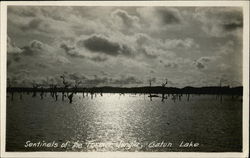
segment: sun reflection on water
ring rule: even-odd
[[[89,107],[91,105],[85,104],[86,108],[91,109],[91,124],[88,123],[88,128],[90,132],[87,131],[87,138],[85,141],[86,144],[92,143],[96,143],[115,144],[110,146],[110,148],[105,147],[105,150],[109,151],[113,148],[115,151],[115,145],[119,144],[119,142],[135,142],[136,138],[133,135],[132,125],[129,122],[129,118],[131,112],[133,112],[131,108],[133,100],[133,97],[128,95],[112,94],[104,94],[102,97],[98,96],[93,99],[88,98],[92,105]],[[85,110],[77,110],[78,115],[86,115]],[[79,99],[77,104],[82,104],[81,100]],[[86,127],[82,127],[77,129],[80,130]],[[103,150],[98,148],[93,150]],[[79,133],[77,139],[74,140],[79,140]]]

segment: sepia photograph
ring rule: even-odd
[[[6,5],[6,21],[5,56],[5,82],[1,81],[1,87],[5,83],[3,91],[5,103],[0,104],[5,107],[5,112],[1,110],[5,117],[4,130],[4,152],[23,152],[27,153],[38,152],[56,152],[91,153],[95,152],[164,153],[182,152],[195,153],[203,152],[208,153],[244,153],[244,107],[249,105],[244,96],[249,87],[244,80],[249,62],[243,62],[248,55],[249,51],[244,44],[244,28],[249,27],[245,21],[244,7],[239,5],[211,6],[145,5],[140,4],[124,5],[87,5],[58,5],[41,5],[33,3],[26,5]]]

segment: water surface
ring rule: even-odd
[[[32,98],[31,95],[23,94],[22,101],[16,93],[14,100],[7,98],[7,121],[6,150],[9,151],[216,151],[220,152],[225,151],[241,151],[242,145],[242,101],[238,99],[233,99],[229,96],[223,96],[222,102],[213,95],[192,95],[188,101],[186,95],[179,100],[172,100],[171,97],[163,102],[159,98],[155,98],[151,101],[147,96],[130,94],[121,95],[117,94],[103,94],[103,96],[98,95],[92,99],[81,94],[76,94],[73,99],[73,103],[71,105],[66,98],[63,102],[60,95],[56,102],[49,94],[41,100],[39,96]],[[27,141],[34,142],[55,142],[59,144],[69,142],[66,148],[36,147],[25,147]],[[200,144],[197,148],[180,148],[179,145],[182,141],[187,142],[196,142]],[[167,143],[171,143],[172,147],[150,147],[147,145],[161,142]],[[83,146],[78,148],[73,147],[75,141]],[[117,146],[123,144],[135,144],[131,146]],[[91,143],[96,145],[91,146]],[[101,145],[106,144],[106,146]]]

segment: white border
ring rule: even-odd
[[[1,98],[0,96],[1,106],[1,148],[1,157],[84,157],[109,157],[107,158],[116,157],[136,157],[140,158],[155,157],[155,158],[162,157],[204,157],[208,158],[213,157],[222,157],[233,158],[248,157],[249,153],[249,1],[36,1],[22,1],[24,2],[16,1],[17,2],[11,1],[13,2],[1,2],[1,13],[0,11],[1,19],[1,41],[0,66],[1,74],[0,72],[1,83],[0,90]],[[244,85],[243,94],[243,152],[225,152],[221,153],[197,152],[133,152],[80,152],[82,153],[74,152],[5,152],[5,146],[6,104],[6,56],[7,22],[7,6],[11,5],[16,5],[20,6],[22,5],[29,6],[27,5],[42,6],[109,6],[177,6],[181,7],[192,6],[227,6],[242,7],[244,16],[243,39],[243,87]]]

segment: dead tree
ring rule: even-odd
[[[168,99],[166,98],[168,97],[165,98],[165,93],[164,92],[166,84],[167,86],[168,81],[167,78],[163,84],[162,82],[162,102],[164,102],[164,99]]]
[[[150,90],[149,88],[149,93],[150,101],[152,101],[152,97],[151,90],[152,80],[150,78],[149,82]]]
[[[36,97],[36,93],[39,86],[38,84],[34,83],[33,84],[32,92],[33,91],[32,97]]]
[[[41,99],[43,99],[44,91],[43,87],[41,87],[41,91],[40,95]]]
[[[68,91],[69,84],[70,83],[66,82],[65,77],[63,74],[62,76],[59,77],[61,77],[63,81],[62,81],[64,86],[62,92],[62,101],[64,101],[64,97],[66,97],[65,93],[67,90],[67,95],[68,97],[68,93],[67,89]]]

